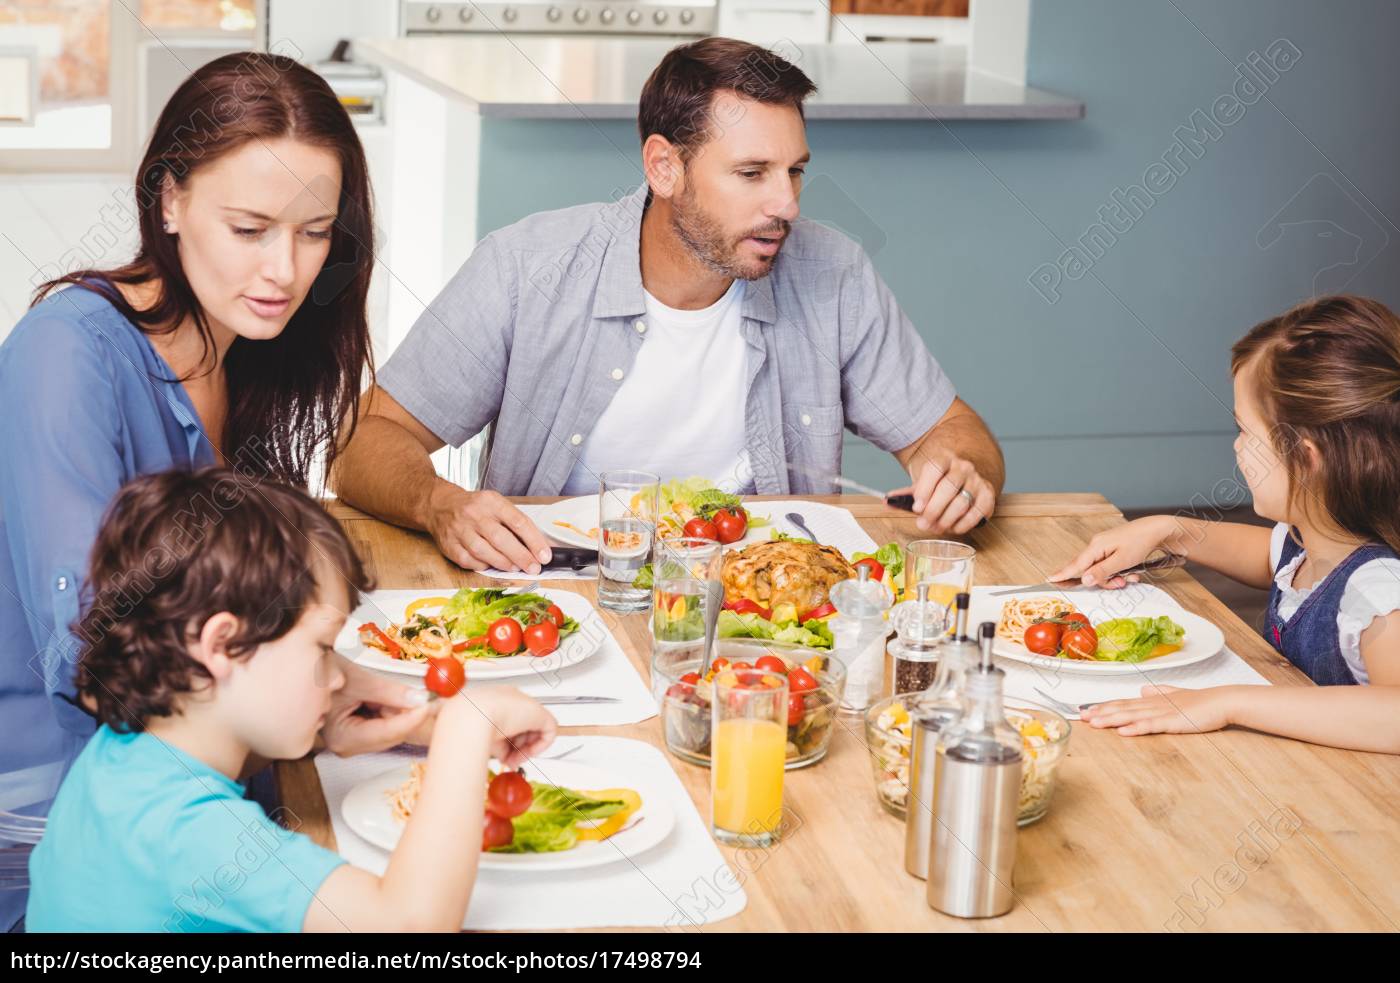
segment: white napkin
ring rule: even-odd
[[[560,669],[547,668],[530,674],[489,681],[472,681],[472,686],[511,685],[536,698],[551,696],[590,695],[620,697],[619,703],[572,705],[552,705],[548,707],[562,726],[620,725],[643,721],[657,715],[657,705],[650,691],[611,632],[607,632],[599,652],[580,663]]]
[[[1237,655],[1227,648],[1211,658],[1189,666],[1161,669],[1142,664],[1139,672],[1109,675],[1091,675],[1036,667],[1002,658],[995,661],[1006,673],[1004,686],[1006,695],[1043,704],[1045,700],[1037,688],[1057,700],[1070,705],[1140,697],[1142,687],[1149,685],[1167,685],[1191,689],[1228,685],[1270,685],[1268,681]],[[1071,719],[1079,719],[1079,714],[1064,714]]]
[[[480,870],[463,928],[476,930],[549,930],[643,926],[689,930],[739,914],[748,902],[741,885],[744,875],[728,867],[711,837],[708,828],[663,753],[649,744],[622,738],[593,736],[574,738],[585,745],[566,760],[632,777],[631,781],[664,790],[677,823],[665,841],[635,858],[584,870],[539,872]],[[387,867],[388,854],[357,836],[342,817],[342,801],[355,785],[392,769],[396,763],[421,755],[393,752],[342,759],[327,751],[315,758],[340,854],[356,866],[380,875]]]
[[[772,525],[761,527],[766,536],[775,528],[786,534],[805,537],[805,533],[786,520],[785,515],[791,511],[800,514],[809,528],[822,544],[836,547],[848,556],[855,552],[873,552],[877,545],[847,509],[838,506],[802,500],[786,501],[758,501],[752,503],[751,510],[767,517]],[[597,580],[597,566],[590,566],[580,571],[562,569],[542,571],[539,575],[490,569],[482,571],[483,575],[497,579],[513,581],[550,580]],[[531,504],[518,506],[532,521],[547,506]]]

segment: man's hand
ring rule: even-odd
[[[996,488],[981,475],[972,461],[945,451],[936,453],[935,459],[922,462],[914,485],[888,493],[892,495],[913,492],[913,511],[918,517],[916,523],[919,529],[942,533],[962,534],[971,531],[982,519],[990,517],[996,505]]]
[[[343,757],[386,750],[402,743],[428,744],[441,701],[425,702],[428,693],[392,682],[342,658],[339,665],[346,678],[345,685],[333,695],[331,708],[321,732],[326,748]]]
[[[494,568],[505,571],[521,570],[532,575],[538,574],[551,557],[551,550],[542,533],[528,517],[499,493],[487,490],[471,492],[445,481],[439,481],[430,494],[424,524],[440,550],[447,559],[466,569]]]

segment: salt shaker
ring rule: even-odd
[[[858,578],[841,581],[830,588],[829,599],[838,612],[828,621],[833,637],[833,652],[846,668],[847,677],[841,707],[845,711],[863,712],[876,698],[883,688],[884,674],[885,639],[888,633],[885,616],[894,601],[890,591],[882,582],[869,579],[869,567],[857,567]]]
[[[967,592],[956,596],[957,618],[954,636],[940,647],[934,681],[911,707],[911,749],[908,794],[906,798],[905,867],[907,873],[926,880],[928,873],[937,739],[941,731],[961,715],[967,669],[976,663],[977,648],[966,635],[969,599]],[[921,599],[926,586],[920,585]]]
[[[981,663],[967,676],[963,715],[945,727],[938,740],[934,767],[933,810],[926,897],[930,907],[961,918],[992,917],[1006,913],[1013,905],[1012,882],[1016,854],[1017,814],[1022,768],[1022,747],[1019,735],[1006,721],[1003,708],[1003,672],[992,664],[991,648],[996,624],[984,621],[979,630]]]

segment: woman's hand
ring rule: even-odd
[[[1111,701],[1087,708],[1081,712],[1081,720],[1096,728],[1114,728],[1120,735],[1129,736],[1163,733],[1202,733],[1221,729],[1232,723],[1231,710],[1237,687],[1225,686],[1196,690],[1167,686],[1143,686],[1140,699]]]
[[[393,682],[342,658],[340,667],[346,678],[345,685],[332,697],[332,706],[321,732],[326,747],[342,757],[385,750],[402,743],[428,744],[440,702],[427,703],[427,691],[412,688]]]
[[[1120,571],[1142,562],[1170,536],[1174,529],[1170,516],[1148,516],[1095,535],[1084,549],[1069,563],[1046,579],[1057,582],[1079,579],[1085,586],[1096,586],[1106,589],[1118,589],[1141,580],[1135,573],[1126,577],[1114,576]]]

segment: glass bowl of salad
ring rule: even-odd
[[[1009,698],[1003,703],[1008,722],[1021,734],[1023,755],[1022,777],[1018,807],[1018,825],[1025,826],[1042,818],[1048,811],[1055,786],[1057,770],[1067,751],[1070,732],[1069,720],[1049,708],[1029,701]],[[881,700],[868,709],[865,722],[867,746],[871,755],[877,798],[886,811],[903,820],[906,814],[913,721],[911,715],[924,693],[902,693]]]
[[[829,652],[748,639],[717,639],[715,661],[708,680],[699,675],[702,645],[655,649],[652,662],[652,684],[668,749],[682,760],[705,767],[710,765],[711,707],[713,673],[743,663],[787,674],[790,691],[786,768],[790,770],[813,764],[823,759],[831,742],[846,675],[844,665]]]

